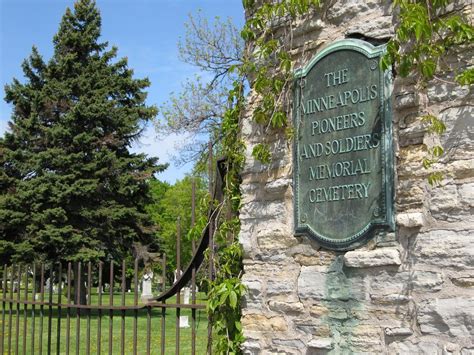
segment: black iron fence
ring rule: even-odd
[[[71,354],[105,354],[203,354],[212,352],[212,319],[207,318],[205,294],[197,291],[196,281],[197,273],[204,260],[205,250],[209,249],[207,277],[213,280],[214,246],[213,236],[216,220],[216,212],[211,203],[207,225],[198,244],[192,243],[193,257],[186,269],[178,274],[176,280],[168,286],[166,282],[166,254],[162,258],[160,289],[157,296],[144,295],[144,270],[139,270],[139,263],[136,259],[133,266],[127,265],[125,260],[119,265],[113,262],[93,264],[89,262],[21,265],[4,265],[0,271],[1,285],[0,354]],[[212,145],[209,143],[209,190],[212,201],[223,202],[222,188],[225,171],[225,159],[218,160],[214,178],[212,172]],[[181,239],[178,220],[176,269],[181,271]],[[192,225],[194,225],[195,205],[195,187],[193,183],[192,196]]]
[[[92,265],[92,263],[33,265],[4,266],[2,271],[1,304],[0,354],[71,354],[107,353],[112,354],[152,354],[207,353],[208,323],[205,308],[205,296],[196,290],[196,271],[192,272],[189,288],[179,286],[176,293],[167,297],[143,298],[146,284],[139,277],[138,260],[135,260],[132,276],[125,262],[118,266],[113,263]],[[158,284],[152,284],[155,290],[159,285],[163,295],[167,293],[165,261],[163,257],[162,275]],[[190,298],[188,303],[183,302],[183,297]],[[187,295],[182,295],[184,289]]]

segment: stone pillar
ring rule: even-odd
[[[252,106],[257,98],[254,92],[250,92],[248,110],[241,129],[247,148],[245,166],[242,172],[242,199],[240,240],[244,250],[244,283],[248,288],[243,304],[244,353],[249,354],[399,353],[404,354],[474,354],[474,114],[472,90],[452,84],[450,75],[429,83],[426,91],[419,91],[412,79],[395,77],[392,97],[395,162],[395,232],[378,234],[366,244],[352,251],[330,252],[306,237],[295,237],[293,229],[292,142],[288,141],[283,130],[267,132],[267,128],[252,122]],[[297,67],[304,65],[326,45],[336,40],[358,35],[383,42],[393,36],[396,21],[389,2],[337,0],[320,12],[292,23],[293,56]],[[422,168],[422,159],[435,138],[419,118],[427,113],[427,109],[445,122],[448,131],[440,138],[446,153],[434,168],[445,175],[438,187],[428,184],[428,171]],[[263,140],[270,144],[273,156],[271,164],[263,165],[251,156],[252,148]],[[466,61],[472,61],[472,51],[465,54]]]

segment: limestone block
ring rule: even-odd
[[[395,248],[381,248],[377,249],[368,251],[362,251],[356,250],[347,252],[344,256],[344,263],[346,267],[360,268],[381,266],[396,265],[400,265],[401,263],[399,250]]]
[[[308,19],[307,17],[303,20],[297,19],[296,22],[296,26],[295,26],[293,35],[294,37],[298,37],[315,31],[323,29],[324,27],[328,25],[328,24],[322,21],[321,19],[313,17],[313,18]]]
[[[392,23],[392,16],[381,16],[379,15],[374,18],[373,16],[370,20],[351,23],[351,25],[346,31],[346,35],[355,34],[363,34],[368,37],[377,38],[385,38],[393,36],[394,31]]]
[[[427,131],[426,125],[419,121],[415,124],[412,124],[406,128],[399,130],[399,138],[398,142],[400,147],[405,148],[412,146],[421,146],[424,142],[424,138]],[[421,167],[421,159],[418,163],[418,168]],[[411,172],[415,174],[416,170],[409,170]],[[410,169],[413,167],[411,166],[408,168]],[[400,166],[399,169],[404,167]]]
[[[252,242],[252,234],[250,233],[246,233],[241,231],[239,234],[239,242],[242,247],[244,257],[248,258],[252,256],[253,255],[255,251]],[[242,226],[246,225],[242,222]]]
[[[278,179],[271,181],[266,184],[264,188],[266,193],[270,195],[280,195],[284,193],[285,193],[288,188],[292,183],[292,179],[288,178],[278,178]]]
[[[474,183],[467,183],[460,186],[459,185],[458,191],[461,205],[466,208],[467,207],[474,207]]]
[[[300,298],[305,299],[321,300],[325,297],[326,291],[325,287],[326,281],[326,274],[320,272],[320,269],[314,266],[302,266],[300,274],[298,278],[298,294]]]
[[[430,202],[430,210],[433,217],[437,219],[444,220],[457,220],[461,217],[456,213],[460,208],[459,197],[456,185],[447,185],[436,188],[432,190],[432,196]]]
[[[243,284],[248,288],[244,296],[245,303],[247,308],[261,308],[262,301],[261,296],[263,288],[262,282],[255,280],[247,280],[244,276],[243,280]]]
[[[243,198],[243,203],[246,203],[254,201],[258,198],[256,198],[258,192],[261,188],[261,183],[255,182],[250,182],[248,183],[242,183],[240,186],[240,190],[242,194]]]
[[[443,83],[438,81],[435,85],[429,85],[427,89],[427,93],[429,101],[434,102],[441,102],[449,100],[461,99],[466,97],[469,93],[469,88],[466,86],[459,86],[448,83]]]
[[[400,342],[396,341],[389,344],[388,351],[389,354],[440,354],[441,352],[440,346],[439,346],[431,340],[429,341],[421,341],[414,343],[410,341]]]
[[[300,339],[285,339],[275,338],[271,340],[274,345],[275,345],[293,349],[302,349],[306,346],[305,345]]]
[[[401,148],[399,152],[399,162],[397,165],[397,172],[400,177],[405,177],[411,179],[418,177],[423,177],[427,175],[427,171],[424,169],[422,169],[422,161],[426,154],[426,149],[422,144],[414,146],[409,146]]]
[[[397,204],[400,206],[399,210],[413,209],[419,207],[423,206],[424,195],[423,184],[426,184],[426,181],[421,179],[419,181],[415,181],[411,179],[398,180],[396,200]]]
[[[381,336],[379,325],[365,324],[355,326],[350,332],[350,342],[352,347],[357,351],[365,351],[376,352],[381,350],[381,346],[383,343]]]
[[[408,278],[412,288],[416,291],[432,292],[441,290],[442,286],[444,282],[443,276],[441,273],[429,271],[415,271],[408,274]]]
[[[405,327],[387,327],[389,328],[385,328],[385,334],[388,336],[409,336],[413,334],[413,332],[411,328]]]
[[[362,18],[368,14],[370,10],[376,8],[380,8],[378,3],[374,0],[361,1],[355,0],[340,0],[332,4],[332,6],[328,8],[326,15],[327,20],[334,24],[338,25],[344,22],[350,22],[354,18],[359,16]]]
[[[461,270],[470,270],[474,269],[474,236],[472,231],[435,230],[430,232],[418,234],[415,239],[413,250],[413,257],[417,265],[430,265],[439,268],[449,268]]]
[[[402,226],[408,228],[414,228],[423,226],[425,223],[425,217],[424,213],[420,212],[408,212],[406,213],[398,213],[396,216],[396,221],[399,226]]]
[[[469,105],[464,105],[462,106],[451,107],[444,110],[440,114],[440,119],[446,124],[447,128],[446,132],[442,136],[442,144],[451,160],[457,160],[472,159],[474,156],[474,123],[472,118],[474,117],[474,107]]]
[[[465,160],[462,160],[454,161],[451,163],[447,164],[446,168],[447,172],[455,178],[458,179],[466,179],[474,177],[474,159],[469,159]]]
[[[273,221],[266,221],[259,224],[257,235],[257,241],[258,245],[261,250],[266,251],[270,253],[278,252],[283,253],[289,248],[297,244],[299,240],[295,238],[291,230],[291,227],[285,224],[280,223]]]
[[[271,279],[267,281],[267,297],[275,300],[290,301],[296,301],[296,296],[295,292],[296,288],[296,280],[289,277],[280,277],[276,279]]]
[[[266,295],[269,300],[289,302],[297,302],[296,288],[297,278],[299,271],[299,266],[295,264],[290,264],[281,263],[273,265],[269,265],[263,268],[262,278],[267,280],[266,283]]]
[[[427,293],[425,292],[433,293],[441,290],[444,283],[444,279],[441,272],[424,271],[416,270],[414,271],[396,272],[398,273],[384,271],[372,276],[368,276],[370,287],[370,297],[372,303],[381,304],[402,304],[411,301],[410,293],[411,291]]]
[[[458,353],[459,351],[460,346],[458,344],[450,343],[445,343],[443,347],[443,353],[446,354],[454,353],[454,352]]]
[[[304,307],[302,303],[298,302],[286,302],[269,300],[269,306],[270,310],[281,313],[286,314],[291,314],[300,313],[304,312]]]
[[[453,276],[455,277],[451,277],[451,281],[454,285],[465,288],[474,287],[474,276]]]
[[[322,272],[320,267],[316,266],[302,266],[300,274],[298,278],[298,296],[303,300],[320,300],[343,301],[347,301],[351,299],[361,299],[365,298],[365,284],[360,279],[350,278],[341,271],[337,272]]]
[[[262,282],[258,280],[246,280],[246,278],[244,278],[243,281],[244,285],[248,288],[247,289],[246,295],[253,297],[257,297],[261,294],[262,290]]]
[[[243,328],[247,331],[269,332],[278,331],[286,331],[288,327],[285,318],[280,316],[267,316],[260,314],[245,314],[241,320]]]
[[[248,355],[255,355],[260,354],[261,350],[261,346],[259,342],[257,340],[246,338],[245,342],[242,344],[243,354]]]
[[[293,323],[296,329],[297,330],[307,335],[311,335],[319,337],[331,337],[331,328],[323,319],[319,317],[314,318],[306,319],[294,319]]]
[[[371,294],[370,297],[373,303],[378,304],[401,304],[408,303],[411,299],[411,297],[407,295],[394,293],[395,294],[384,294],[380,295],[376,294]]]
[[[396,110],[401,110],[411,108],[418,106],[418,96],[413,92],[403,92],[405,93],[400,93],[395,96],[395,105],[394,105]]]
[[[240,218],[244,220],[247,219],[275,219],[279,218],[284,219],[287,214],[286,208],[284,204],[280,202],[264,201],[256,201],[243,204],[243,205],[240,211]]]
[[[301,242],[292,248],[288,250],[287,254],[293,256],[296,262],[301,265],[309,266],[314,265],[327,266],[334,262],[336,255],[334,252],[323,250],[317,250],[310,244]]]
[[[310,314],[315,317],[321,317],[325,316],[329,313],[329,309],[325,306],[318,304],[314,305],[313,304],[310,308]]]
[[[333,348],[333,342],[331,338],[317,338],[310,340],[307,345],[309,349],[327,349],[329,350]]]
[[[445,299],[435,299],[424,301],[419,304],[417,319],[422,333],[433,334],[448,334],[455,337],[474,337],[474,298],[454,297]]]

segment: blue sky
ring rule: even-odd
[[[239,28],[243,25],[244,18],[241,0],[96,0],[102,16],[102,40],[118,47],[118,57],[128,57],[130,68],[134,69],[136,78],[148,77],[152,84],[148,91],[148,104],[159,105],[165,101],[171,92],[178,92],[185,79],[197,73],[193,67],[179,61],[177,46],[179,38],[184,36],[184,25],[190,13],[196,13],[199,9],[209,20],[218,15],[222,18],[231,17]],[[22,80],[21,62],[30,54],[33,45],[37,46],[44,59],[48,60],[53,53],[52,39],[58,28],[62,16],[66,8],[73,6],[73,0],[0,0],[0,81],[4,98],[3,86],[12,82],[13,77]],[[153,129],[150,125],[140,143],[132,149],[160,157],[160,162],[169,162],[176,143],[180,141],[181,137],[168,137],[162,140],[156,139]],[[167,170],[158,177],[172,183],[192,168],[189,164],[179,169],[171,164]],[[2,99],[0,105],[0,135],[5,131],[12,108]]]

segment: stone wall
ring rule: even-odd
[[[242,321],[246,338],[244,349],[246,354],[322,354],[327,353],[474,354],[474,142],[473,95],[468,89],[434,80],[425,91],[416,90],[412,80],[395,77],[393,103],[396,190],[395,203],[397,227],[395,233],[381,234],[359,249],[347,252],[333,252],[322,249],[314,242],[304,237],[295,237],[293,233],[292,145],[282,132],[269,132],[251,121],[252,96],[242,132],[247,145],[247,160],[242,176],[243,205],[240,216],[242,225],[240,239],[244,249],[244,283],[249,287],[244,302]],[[327,43],[355,34],[384,40],[394,34],[395,17],[386,1],[334,0],[323,12],[293,23],[294,58],[299,65],[304,64]],[[418,118],[428,111],[444,119],[448,130],[440,139],[447,152],[435,169],[444,173],[444,181],[434,188],[427,183],[428,172],[420,164],[427,148],[436,142]],[[273,159],[270,165],[262,165],[251,157],[252,147],[264,138],[271,143]],[[472,52],[465,55],[472,60]]]

